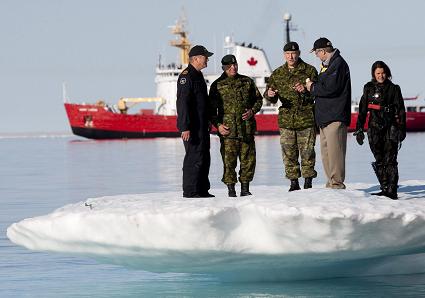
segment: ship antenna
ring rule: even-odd
[[[179,19],[174,26],[171,26],[171,33],[179,36],[181,38],[174,40],[170,41],[170,45],[180,48],[180,60],[182,66],[184,65],[188,65],[189,63],[189,52],[191,45],[191,44],[188,38],[188,32],[185,28],[186,24],[186,18],[185,13],[183,8],[182,10],[182,14],[179,18]]]
[[[286,43],[289,43],[291,41],[290,38],[290,31],[297,31],[297,28],[295,27],[290,23],[292,18],[291,14],[287,12],[286,14],[285,12],[283,18],[285,22],[286,41]]]

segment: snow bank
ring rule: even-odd
[[[104,262],[114,263],[155,272],[180,272],[213,274],[226,279],[274,280],[279,279],[298,279],[390,273],[412,273],[425,272],[425,200],[425,181],[406,181],[400,189],[400,200],[395,201],[382,197],[371,196],[369,192],[377,190],[376,186],[361,184],[350,184],[347,190],[336,190],[317,188],[288,193],[286,187],[252,186],[253,197],[230,199],[224,189],[211,191],[218,197],[210,199],[183,199],[180,192],[156,193],[95,198],[63,207],[47,215],[23,220],[10,226],[7,230],[7,235],[12,242],[32,250],[49,251],[88,255]]]

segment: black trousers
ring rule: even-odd
[[[210,188],[209,173],[211,160],[210,155],[210,138],[209,134],[206,136],[202,136],[201,138],[191,137],[189,141],[184,142],[185,152],[186,152],[183,163],[183,196],[192,196],[196,194],[202,195],[207,193]]]
[[[368,137],[370,148],[373,154],[376,161],[375,164],[377,177],[381,185],[381,190],[386,190],[390,192],[396,192],[397,190],[399,176],[398,171],[398,164],[397,160],[398,150],[398,143],[391,140],[389,133],[389,128],[379,129],[370,128],[368,131]]]

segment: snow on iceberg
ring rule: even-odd
[[[172,272],[212,274],[227,280],[272,280],[301,279],[380,274],[425,272],[425,181],[406,181],[399,190],[400,198],[397,202],[384,197],[371,196],[369,192],[377,190],[376,186],[358,183],[348,185],[348,190],[336,190],[317,188],[288,193],[286,187],[270,186],[252,186],[253,197],[230,199],[224,190],[214,190],[215,199],[183,199],[180,192],[155,193],[136,195],[123,195],[88,199],[87,201],[65,206],[48,215],[26,219],[7,228],[7,235],[11,241],[28,249],[86,255],[102,261],[155,272]]]

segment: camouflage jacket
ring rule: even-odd
[[[298,82],[304,85],[308,77],[311,81],[317,81],[318,75],[316,69],[299,58],[298,63],[295,68],[290,71],[286,63],[274,70],[271,76],[270,76],[264,96],[268,100],[273,103],[276,103],[279,99],[282,104],[279,108],[279,127],[288,129],[299,130],[314,126],[314,100],[308,91],[301,93],[297,92],[293,87]],[[273,97],[268,97],[267,93],[268,87],[278,91],[277,95]]]
[[[225,137],[232,138],[244,138],[253,136],[256,130],[256,122],[254,116],[247,120],[242,120],[242,114],[251,108],[254,114],[258,112],[262,106],[262,97],[257,88],[253,80],[246,76],[238,74],[234,77],[228,77],[224,72],[218,79],[214,81],[210,88],[209,96],[210,108],[210,116],[211,122],[217,129],[220,124],[224,124],[230,128],[230,134]]]

